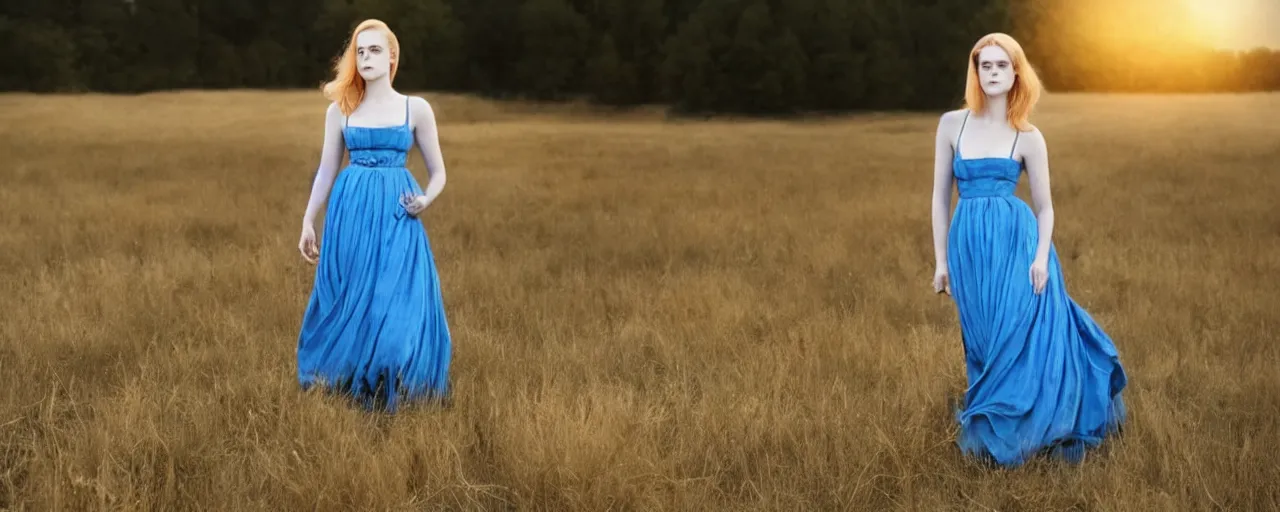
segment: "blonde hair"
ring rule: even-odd
[[[986,96],[980,85],[981,81],[978,72],[978,56],[983,48],[994,45],[1000,47],[1010,55],[1015,75],[1012,89],[1008,93],[1007,121],[1019,131],[1028,131],[1032,129],[1028,119],[1043,90],[1043,86],[1034,68],[1029,61],[1021,45],[1012,37],[1003,33],[991,33],[979,39],[970,52],[965,90],[965,106],[974,112],[982,113],[986,106]]]
[[[363,100],[366,86],[363,78],[358,74],[356,59],[357,44],[356,40],[358,35],[365,30],[380,30],[386,37],[391,59],[388,79],[394,82],[399,60],[399,45],[396,37],[385,22],[375,19],[367,19],[358,24],[353,30],[343,53],[335,62],[333,66],[334,78],[322,85],[322,90],[326,98],[337,103],[343,114],[349,116]]]

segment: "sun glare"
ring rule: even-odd
[[[1251,0],[1184,0],[1187,6],[1194,37],[1202,43],[1221,48],[1234,47],[1243,44],[1236,39],[1238,28],[1242,26]]]

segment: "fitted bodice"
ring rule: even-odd
[[[404,168],[413,142],[413,134],[409,122],[409,107],[408,98],[406,96],[404,122],[398,126],[375,127],[350,126],[344,118],[343,131],[344,141],[348,151],[351,166],[370,168]]]
[[[952,163],[953,175],[956,179],[960,199],[984,197],[1002,197],[1013,196],[1022,170],[1022,163],[1013,158],[1020,131],[1015,134],[1013,144],[1007,157],[964,158],[961,153],[960,144],[969,115],[968,110],[959,132],[955,145],[955,155]]]
[[[352,166],[366,167],[397,168],[405,166],[408,153],[412,146],[413,140],[412,131],[406,126],[386,127],[345,127],[343,132],[346,145],[350,155],[350,162]]]
[[[1019,162],[1011,158],[1000,157],[988,158],[965,159],[958,156],[953,160],[953,174],[956,179],[960,198],[992,197],[999,196],[1012,196],[1016,189],[1022,166]]]

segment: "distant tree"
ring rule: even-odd
[[[462,27],[464,79],[467,89],[491,96],[501,97],[514,95],[524,90],[525,86],[516,76],[516,67],[522,55],[519,13],[522,0],[447,0]]]
[[[0,47],[15,49],[5,73],[0,74],[0,88],[8,90],[26,90],[36,92],[50,92],[72,88],[79,82],[76,69],[77,49],[69,33],[61,27],[49,21],[22,22],[0,17]]]
[[[615,105],[624,105],[636,102],[639,88],[634,64],[622,63],[611,35],[605,35],[596,53],[587,64],[587,88],[592,98],[604,104]]]
[[[595,84],[610,83],[611,90],[606,93],[591,88],[592,95],[612,104],[629,104],[656,101],[660,99],[661,85],[659,74],[664,55],[663,44],[666,38],[667,21],[664,16],[664,0],[599,0],[595,5],[593,21],[595,31],[601,35],[596,51],[592,58],[593,62],[600,61],[593,68],[598,70],[589,80]],[[610,79],[599,75],[599,65],[605,64],[608,59],[617,59],[613,69],[620,76]]]
[[[664,92],[676,109],[683,111],[699,111],[716,110],[728,105],[730,100],[722,96],[732,78],[717,63],[732,45],[731,37],[739,14],[744,8],[745,0],[704,0],[679,27],[676,32],[667,42],[662,72]]]
[[[797,0],[783,5],[780,15],[797,39],[808,65],[804,71],[806,90],[798,104],[807,110],[844,110],[865,105],[868,86],[867,62],[868,58],[866,51],[855,48],[855,39],[868,33],[872,28],[865,17],[859,16],[853,2],[842,0]]]
[[[564,0],[526,0],[519,10],[519,31],[521,38],[521,57],[517,66],[517,75],[525,88],[525,92],[537,99],[560,99],[580,90],[581,78],[588,52],[590,37],[590,27],[586,19]]]

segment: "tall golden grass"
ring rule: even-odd
[[[1280,292],[1280,96],[1068,96],[1048,98],[1034,120],[1049,138],[1059,246],[1070,292],[1113,335],[1130,376],[1128,429],[1076,468],[1040,460],[1018,470],[988,470],[959,456],[949,403],[964,390],[962,354],[954,306],[930,290],[933,258],[929,216],[934,115],[884,114],[792,122],[731,120],[673,121],[654,112],[604,113],[581,107],[505,106],[462,97],[434,95],[450,175],[444,194],[424,216],[440,270],[455,343],[453,408],[418,408],[394,417],[366,413],[334,399],[298,391],[294,371],[294,342],[314,271],[296,252],[300,222],[318,156],[325,103],[317,93],[241,93],[0,97],[0,315],[0,509],[19,510],[524,510],[1277,510],[1280,499]],[[416,152],[410,169],[426,180]]]

